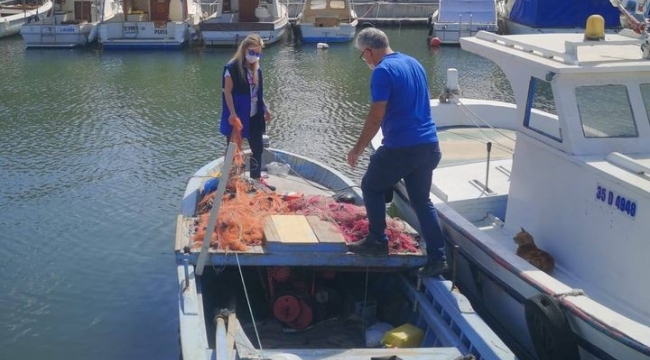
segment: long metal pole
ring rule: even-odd
[[[209,254],[210,240],[214,231],[216,220],[229,177],[229,173],[237,146],[231,142],[228,146],[223,165],[221,169],[221,177],[217,186],[216,195],[210,215],[207,227],[200,254],[199,255],[195,272],[196,275],[201,276]]]

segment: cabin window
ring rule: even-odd
[[[310,9],[313,10],[317,10],[326,9],[326,6],[327,0],[312,0],[310,4]]]
[[[575,91],[579,114],[582,126],[584,137],[589,138],[634,137],[638,135],[626,86],[611,84],[610,85],[588,86],[576,87]]]
[[[562,143],[562,138],[558,120],[556,106],[551,86],[549,82],[534,77],[530,80],[528,98],[524,122],[524,126],[540,134]],[[533,109],[538,110],[547,114],[543,114],[537,111],[533,111]]]
[[[330,2],[330,8],[335,9],[344,9],[346,8],[345,3],[345,1],[337,0],[333,0],[331,1]]]

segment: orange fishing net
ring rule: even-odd
[[[244,175],[244,159],[241,149],[241,131],[234,131],[231,140],[238,145],[229,174],[229,178],[219,211],[215,227],[212,232],[210,240],[211,247],[223,250],[247,251],[249,246],[262,245],[264,237],[264,219],[269,215],[284,214],[312,215],[333,223],[340,229],[346,241],[352,243],[366,237],[369,232],[365,208],[357,205],[337,202],[334,198],[318,195],[296,197],[284,197]],[[389,247],[392,253],[418,253],[417,242],[406,230],[404,222],[392,219],[388,219],[386,232],[389,238]],[[197,218],[194,223],[194,246],[200,247],[205,239],[210,213],[216,196],[216,191],[203,195],[197,206]]]

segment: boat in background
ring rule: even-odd
[[[595,14],[601,15],[605,21],[605,28],[607,32],[616,32],[621,29],[621,21],[619,11],[611,5],[609,0],[576,0],[572,1],[560,0],[499,0],[497,4],[497,10],[499,18],[499,27],[504,34],[560,33],[583,33],[588,16]]]
[[[265,44],[272,44],[281,39],[289,25],[289,19],[287,7],[278,0],[217,0],[210,3],[202,3],[203,11],[210,15],[199,23],[199,28],[203,43],[210,46],[219,45],[238,45],[249,33],[257,33],[263,40]]]
[[[47,18],[52,16],[53,1],[49,0],[39,0],[38,2],[26,4],[20,0],[0,0],[0,38],[13,35],[19,34],[22,25],[27,24]]]
[[[358,21],[356,12],[352,8],[350,0],[305,0],[303,5],[302,10],[296,19],[293,29],[295,39],[299,41],[311,43],[346,42],[351,41],[354,37]]]
[[[473,36],[479,31],[486,31],[496,33],[499,31],[498,24],[498,19],[495,0],[440,0],[438,7],[431,16],[429,20],[429,29],[428,44],[433,38],[437,38],[441,44],[459,44],[460,37]]]
[[[100,22],[109,22],[122,13],[121,5],[114,0],[88,0],[86,1],[68,1],[55,4],[54,16],[43,18],[38,21],[26,24],[21,27],[20,32],[26,47],[68,47],[83,46],[96,41]]]
[[[486,320],[520,357],[538,359],[650,359],[650,290],[643,285],[650,266],[646,254],[650,253],[650,244],[645,240],[650,229],[648,223],[638,220],[647,217],[650,203],[650,52],[647,47],[650,37],[627,29],[618,34],[604,34],[604,28],[596,32],[601,40],[585,40],[584,34],[568,33],[501,36],[481,31],[474,37],[461,39],[462,49],[487,58],[499,66],[511,84],[517,104],[488,101],[461,99],[450,90],[432,103],[432,114],[442,133],[449,127],[469,126],[486,129],[506,129],[514,131],[514,155],[491,159],[491,142],[483,147],[483,156],[472,161],[438,167],[433,178],[431,198],[437,208],[446,236],[449,258],[457,272],[456,279],[459,287]],[[536,259],[520,257],[514,238],[524,235],[524,230],[534,238],[534,244],[554,258],[553,262],[536,250],[531,252],[555,267],[545,272],[533,265]],[[401,216],[418,229],[418,224],[403,186],[399,183],[393,200]],[[380,134],[373,139],[373,147],[378,147],[382,139]]]
[[[201,359],[338,359],[343,360],[398,357],[406,359],[515,359],[514,355],[474,311],[466,298],[442,278],[417,279],[404,273],[406,269],[426,263],[426,252],[420,248],[409,253],[392,250],[389,256],[362,256],[348,252],[347,236],[361,236],[362,231],[341,232],[337,222],[329,221],[352,215],[348,220],[361,221],[362,196],[357,186],[341,173],[317,161],[284,151],[265,147],[261,167],[268,170],[267,182],[277,187],[274,191],[248,178],[233,161],[234,144],[230,144],[225,156],[202,167],[188,181],[177,222],[175,251],[178,279],[178,307],[182,356],[184,360]],[[246,223],[249,218],[235,215],[233,203],[242,193],[263,202],[244,200],[242,207],[250,210],[251,204],[264,205],[254,213],[263,213],[269,205],[298,210],[297,214],[321,213],[317,216],[283,214],[264,216],[264,241],[233,250],[231,245],[252,233]],[[400,221],[399,234],[405,234],[409,227]],[[214,228],[217,235],[204,230]],[[212,193],[212,203],[205,201]],[[395,348],[381,348],[382,343]]]
[[[99,25],[99,41],[103,49],[180,49],[190,41],[199,38],[196,27],[202,18],[202,12],[199,3],[195,0],[124,0],[122,4],[123,14],[110,22],[104,22]]]

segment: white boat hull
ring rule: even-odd
[[[143,21],[144,22],[114,22],[101,24],[99,28],[99,40],[103,49],[180,49],[190,40],[190,25],[184,22],[178,21],[172,21],[168,22],[162,26],[156,26],[156,23]]]
[[[351,23],[342,23],[338,26],[329,27],[317,26],[313,23],[304,23],[298,22],[296,25],[299,30],[300,38],[303,42],[312,43],[325,42],[323,43],[336,42],[349,42],[354,38],[358,21],[359,20],[355,20]]]
[[[27,24],[22,27],[20,32],[26,47],[67,47],[84,46],[92,42],[96,39],[98,23],[87,23],[79,25],[33,25]]]
[[[275,23],[269,23],[259,24],[267,26],[256,26],[247,28],[246,26],[237,26],[237,29],[229,29],[222,23],[216,26],[214,26],[208,22],[204,22],[199,25],[202,39],[205,44],[210,46],[229,45],[236,45],[248,35],[252,33],[256,33],[261,37],[265,44],[271,44],[279,41],[284,36],[289,25],[288,18],[286,18]],[[216,27],[221,27],[221,29],[209,30]]]

